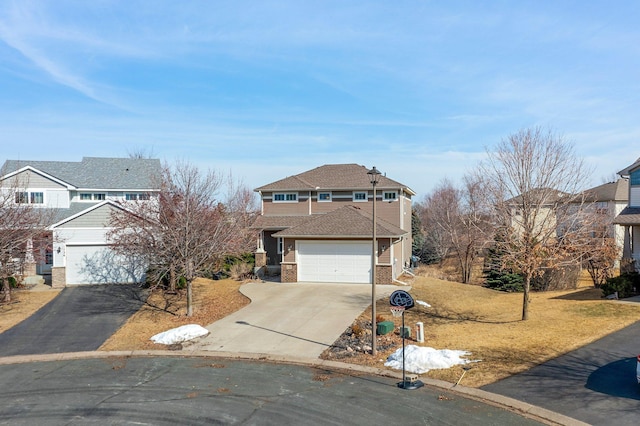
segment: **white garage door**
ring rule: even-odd
[[[145,269],[141,263],[126,259],[116,254],[107,246],[102,245],[75,245],[66,247],[66,283],[71,285],[138,282],[143,280]]]
[[[363,242],[331,242],[309,241],[298,241],[297,248],[298,280],[305,282],[335,282],[358,283],[370,283],[371,259],[371,243]]]

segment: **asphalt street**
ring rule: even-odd
[[[620,331],[605,337],[593,343],[524,372],[481,388],[487,391],[503,395],[533,404],[593,425],[638,425],[640,421],[640,387],[636,379],[636,355],[640,354],[640,321]]]
[[[426,387],[416,390],[402,390],[397,387],[395,379],[366,375],[351,375],[326,369],[273,363],[201,358],[130,358],[129,357],[0,365],[0,424],[21,425],[134,424],[171,425],[180,424],[305,425],[382,425],[386,424],[473,425],[534,425],[540,423],[503,409],[441,390]]]
[[[24,321],[0,334],[0,356],[86,351],[96,350],[108,338],[144,303],[145,292],[136,285],[93,285],[64,288],[53,300]]]

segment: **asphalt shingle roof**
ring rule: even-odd
[[[356,164],[332,164],[321,166],[308,171],[273,182],[255,189],[255,191],[307,190],[348,190],[369,189],[372,187],[370,176],[366,173],[369,171],[366,167]],[[377,188],[382,189],[394,189],[403,188],[411,194],[415,194],[410,188],[405,185],[381,175]]]
[[[371,237],[372,233],[372,224],[373,220],[371,215],[354,206],[349,205],[311,219],[304,222],[298,225],[273,234],[275,237],[325,237],[352,238]],[[398,227],[381,219],[377,219],[376,224],[376,230],[378,237],[399,237],[407,233]]]
[[[81,189],[120,190],[135,190],[154,189],[154,177],[160,170],[161,165],[159,159],[117,158],[85,157],[79,162],[7,160],[2,169],[3,174],[11,173],[25,167],[30,166],[76,187]]]
[[[310,216],[258,216],[250,228],[257,229],[266,229],[271,230],[284,229],[296,226],[313,219],[318,215]]]
[[[609,182],[587,190],[586,192],[590,201],[628,201],[629,181],[627,178],[621,178],[614,182]]]
[[[640,225],[640,207],[625,207],[620,213],[613,221],[614,224],[625,225]]]

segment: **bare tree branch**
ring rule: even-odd
[[[112,230],[108,236],[116,251],[125,254],[133,254],[147,261],[152,279],[159,281],[169,276],[171,288],[175,289],[176,279],[184,277],[187,284],[187,315],[192,316],[192,304],[191,283],[196,277],[220,265],[226,256],[239,254],[251,250],[252,240],[247,227],[256,213],[255,202],[251,192],[242,186],[213,171],[203,172],[187,162],[177,162],[173,168],[165,164],[157,177],[160,190],[157,198],[123,203],[123,210],[115,213],[111,219]]]
[[[508,237],[501,242],[509,264],[524,276],[523,321],[528,318],[529,295],[531,279],[542,271],[542,267],[553,267],[578,261],[584,251],[585,235],[591,231],[591,216],[586,212],[585,195],[582,191],[587,181],[588,175],[581,160],[574,153],[573,146],[551,132],[538,127],[522,130],[501,141],[493,151],[489,151],[487,160],[480,165],[479,172],[486,180],[489,198],[497,223],[508,230]]]

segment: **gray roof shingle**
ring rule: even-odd
[[[1,170],[5,174],[19,170],[24,167],[30,166],[76,187],[82,189],[119,190],[153,190],[156,186],[154,177],[160,170],[161,164],[159,159],[115,158],[85,157],[79,162],[7,160]]]
[[[620,213],[613,221],[614,224],[625,225],[640,225],[640,207],[625,207]]]

